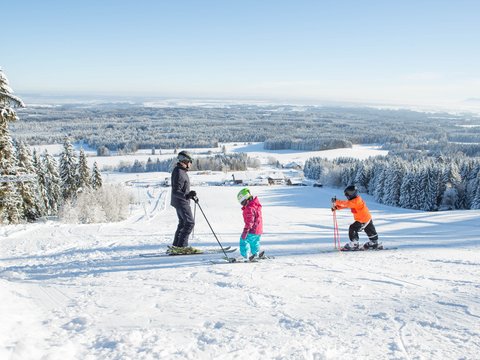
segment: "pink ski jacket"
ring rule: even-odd
[[[242,234],[242,239],[245,239],[248,233],[255,234],[259,235],[263,233],[263,229],[262,206],[256,196],[255,198],[247,203],[242,209],[244,221],[245,225]]]

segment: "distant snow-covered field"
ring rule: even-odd
[[[0,227],[0,359],[335,359],[476,359],[480,350],[480,238],[478,234],[480,210],[427,213],[390,207],[376,203],[370,196],[365,196],[384,246],[397,249],[386,251],[350,253],[328,252],[333,249],[333,225],[329,199],[333,196],[343,197],[342,189],[280,186],[255,186],[250,189],[262,201],[265,221],[262,248],[276,259],[256,263],[212,264],[221,260],[221,254],[174,257],[142,258],[139,254],[164,251],[171,242],[177,223],[175,211],[169,205],[170,189],[159,185],[168,173],[122,174],[109,173],[106,180],[126,183],[139,201],[131,207],[129,217],[120,223],[83,225],[63,224],[55,221]],[[235,196],[240,186],[211,186],[215,182],[232,176],[224,173],[191,173],[203,210],[223,245],[237,247],[242,227],[242,215]],[[313,155],[296,152],[266,152],[254,145],[231,147],[228,151],[246,151],[263,159],[273,156],[282,162],[296,161]],[[195,234],[190,244],[205,249],[219,246],[197,207]],[[346,210],[338,213],[341,241],[345,243],[352,215]],[[273,170],[265,165],[252,173],[259,174]],[[337,151],[336,156],[353,156]],[[365,153],[357,148],[351,154]]]
[[[389,151],[381,150],[379,146],[365,145],[355,145],[351,148],[338,149],[322,151],[305,151],[283,150],[267,150],[263,149],[263,143],[253,143],[249,144],[239,143],[225,143],[216,148],[201,148],[185,149],[190,151],[196,156],[208,156],[208,152],[215,153],[220,153],[224,145],[227,153],[246,153],[253,158],[257,158],[264,164],[268,162],[269,158],[275,158],[282,164],[287,164],[291,162],[298,162],[303,164],[310,157],[320,156],[329,159],[333,159],[339,157],[351,157],[361,159],[365,159],[371,156],[386,155]],[[174,150],[170,149],[156,149],[155,155],[152,154],[152,150],[140,150],[133,154],[125,155],[97,156],[95,151],[84,149],[88,157],[89,165],[92,166],[95,161],[101,169],[107,166],[116,166],[123,162],[127,162],[132,163],[136,160],[146,162],[150,157],[154,162],[158,159],[163,160],[169,159],[175,157]],[[63,148],[60,143],[55,145],[41,145],[31,147],[41,153],[46,149],[52,155],[57,156],[61,153]]]

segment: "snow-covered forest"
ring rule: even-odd
[[[382,144],[388,150],[409,149],[420,151],[429,150],[451,155],[460,151],[470,156],[479,156],[480,128],[480,119],[472,114],[429,113],[407,110],[396,110],[355,107],[296,106],[274,105],[226,105],[214,107],[190,106],[155,107],[150,103],[107,103],[103,104],[66,104],[47,107],[33,105],[18,111],[23,120],[12,125],[15,138],[31,144],[44,144],[61,143],[67,134],[73,143],[82,143],[94,149],[105,147],[112,151],[133,152],[139,149],[157,149],[217,147],[220,142],[264,142],[265,149],[323,150],[335,148],[349,147],[353,144]]]
[[[54,215],[58,215],[60,208],[68,202],[74,202],[79,193],[90,189],[95,190],[102,188],[102,179],[100,171],[96,165],[90,170],[87,163],[85,153],[81,150],[77,159],[69,139],[64,139],[64,149],[60,156],[59,163],[46,151],[41,154],[31,153],[29,147],[22,141],[13,142],[8,125],[18,120],[16,108],[24,107],[22,100],[14,95],[7,78],[0,68],[0,223],[17,223],[23,221],[34,221],[41,217]]]
[[[373,195],[377,202],[392,206],[428,211],[462,209],[480,209],[480,160],[476,158],[471,158],[461,155],[453,158],[442,156],[434,157],[418,155],[419,156],[405,158],[390,155],[385,157],[379,157],[362,160],[343,158],[332,161],[320,158],[312,158],[306,161],[304,170],[305,176],[315,179],[332,186],[347,186],[354,183],[363,192]]]

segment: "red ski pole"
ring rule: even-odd
[[[340,250],[341,246],[340,245],[340,239],[338,225],[336,214],[336,213],[335,209],[333,212],[334,230],[334,247],[339,250]]]
[[[332,211],[334,226],[334,248],[339,250],[341,249],[339,232],[337,219],[336,214],[335,204],[336,198],[332,198]]]

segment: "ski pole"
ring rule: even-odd
[[[194,223],[195,225],[196,217],[196,209],[197,203],[195,200],[194,211]],[[192,235],[192,239],[194,239],[195,227],[195,226],[194,224]]]
[[[332,203],[332,211],[334,227],[334,248],[338,249],[339,250],[341,249],[339,232],[337,219],[336,214],[335,201],[336,203],[336,197],[334,197],[331,199]],[[337,245],[338,243],[338,247]]]
[[[232,258],[229,258],[223,247],[218,238],[212,227],[205,214],[200,204],[199,205],[199,200],[197,197],[193,197],[193,199],[198,206],[201,212],[210,228],[211,231],[223,252],[228,262],[232,262],[236,259]]]
[[[340,242],[340,238],[339,234],[338,225],[336,214],[336,210],[334,210],[333,213],[334,231],[334,247],[339,250],[341,249]],[[337,244],[338,242],[338,246],[337,248]]]

